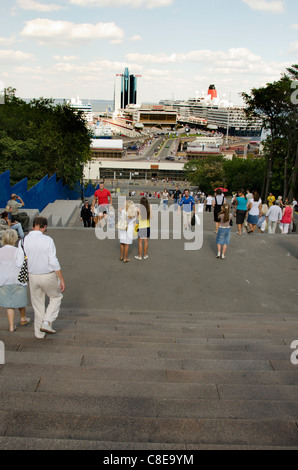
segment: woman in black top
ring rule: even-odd
[[[220,222],[218,218],[218,216],[221,211],[223,204],[226,203],[226,199],[222,191],[223,190],[217,189],[215,194],[215,198],[213,203],[214,211],[215,233],[216,232],[217,234]]]
[[[89,227],[91,226],[92,212],[89,204],[87,200],[81,210],[81,212],[80,217],[84,224],[84,227]]]

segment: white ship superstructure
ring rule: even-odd
[[[78,96],[77,98],[71,98],[71,100],[67,100],[67,103],[73,110],[78,111],[82,111],[87,122],[93,122],[93,117],[92,106],[90,103],[86,104],[83,104],[82,100],[80,100]]]
[[[207,97],[198,97],[190,99],[186,101],[164,101],[161,103],[173,106],[177,110],[179,117],[179,121],[204,127],[208,130],[216,130],[226,135],[260,136],[262,131],[262,119],[256,118],[249,120],[246,116],[244,107],[235,106],[227,100],[218,98],[214,85],[210,85],[208,92]]]

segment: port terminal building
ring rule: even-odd
[[[166,179],[177,181],[185,181],[184,163],[174,162],[163,162],[141,161],[129,161],[109,160],[105,161],[100,159],[93,159],[84,166],[84,180],[97,183],[101,180],[127,180],[132,182],[135,181],[150,181],[153,179],[161,180]]]

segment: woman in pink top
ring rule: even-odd
[[[289,232],[289,228],[293,221],[293,209],[292,207],[288,202],[283,210],[283,216],[280,225],[281,233],[284,234],[288,234]]]

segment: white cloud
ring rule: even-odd
[[[57,4],[47,4],[41,3],[35,0],[17,0],[17,4],[20,9],[37,11],[42,12],[47,12],[58,11],[65,8]]]
[[[208,75],[219,74],[226,75],[231,74],[232,76],[239,75],[268,75],[277,76],[290,64],[268,61],[264,60],[261,56],[255,54],[248,49],[244,48],[232,48],[226,51],[221,51],[201,50],[191,51],[183,54],[179,53],[173,53],[168,55],[164,54],[159,54],[153,55],[147,54],[131,53],[126,55],[127,60],[140,64],[145,64],[149,65],[156,64],[189,64],[194,63],[204,67],[204,72]],[[295,43],[291,46],[297,51],[297,44]]]
[[[169,6],[173,4],[174,0],[70,0],[70,4],[86,7],[127,7],[138,8],[145,7],[150,9],[154,8],[165,7]]]
[[[143,40],[141,39],[143,38],[139,35],[135,35],[131,37],[130,40],[131,41],[135,42]]]
[[[60,61],[72,61],[79,60],[79,57],[77,56],[64,56],[56,55],[52,57],[55,58],[53,59]]]
[[[254,10],[265,11],[267,11],[271,13],[282,13],[285,11],[284,0],[276,0],[272,1],[264,0],[242,0],[242,1]]]
[[[140,71],[141,67],[136,64],[127,64],[126,62],[112,61],[104,59],[101,60],[93,61],[86,63],[81,62],[80,64],[76,64],[70,63],[66,61],[60,61],[54,65],[53,69],[58,72],[67,72],[86,73],[86,70],[88,70],[89,75],[95,74],[100,72],[111,73],[115,74],[124,70],[127,66],[135,71]]]
[[[298,24],[292,24],[291,27],[291,29],[297,30],[298,28]]]
[[[123,30],[113,23],[99,23],[94,25],[87,23],[77,24],[66,21],[55,21],[47,19],[36,19],[27,22],[25,27],[21,33],[22,36],[30,39],[34,39],[38,40],[40,44],[44,45],[46,43],[51,42],[62,41],[64,44],[72,41],[81,40],[107,39],[112,40],[121,40],[124,36]]]
[[[16,37],[14,36],[12,36],[8,38],[2,37],[0,37],[0,46],[8,47],[12,45],[16,42]]]
[[[187,53],[173,53],[168,55],[162,53],[154,55],[150,54],[130,53],[126,55],[128,60],[140,63],[153,63],[157,64],[172,63],[178,63],[193,62],[209,64],[208,63],[221,65],[225,64],[235,68],[244,66],[247,63],[257,63],[262,61],[261,57],[256,55],[247,49],[245,48],[230,48],[227,52],[223,51],[199,50],[191,51]]]
[[[23,51],[5,50],[0,50],[0,61],[1,65],[5,64],[5,65],[18,63],[31,61],[35,58],[32,54],[21,52]]]

